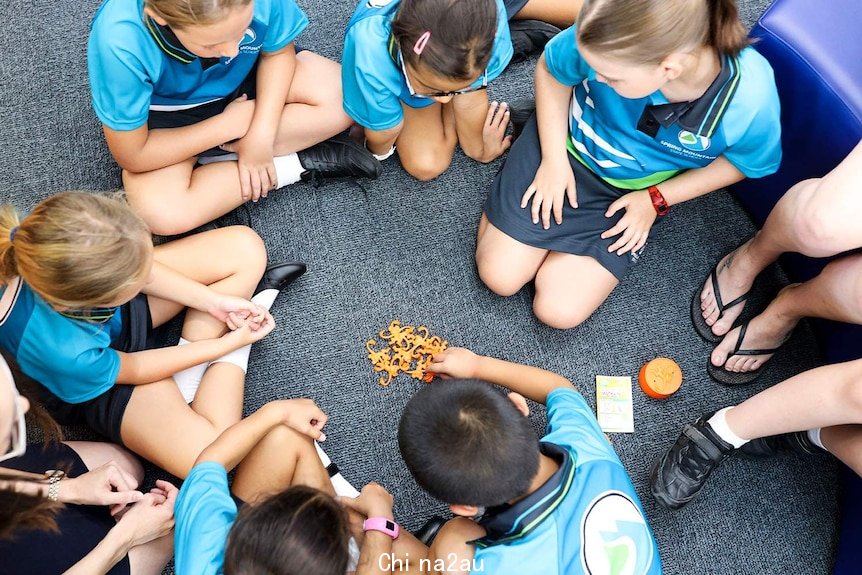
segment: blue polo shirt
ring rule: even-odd
[[[289,44],[308,25],[308,19],[293,0],[254,0],[253,19],[240,43],[238,55],[234,58],[202,59],[185,49],[167,27],[162,27],[143,13],[143,0],[105,0],[94,17],[88,48],[88,68],[94,109],[100,121],[113,130],[127,131],[136,129],[146,124],[150,109],[169,110],[186,108],[224,98],[236,90],[252,69],[261,52],[267,53],[276,52]]]
[[[596,80],[596,73],[579,54],[574,26],[560,33],[547,44],[544,54],[548,69],[556,80],[573,88],[570,109],[569,151],[608,183],[624,189],[642,189],[666,180],[684,170],[703,167],[722,155],[747,177],[757,178],[776,172],[781,160],[780,133],[780,106],[771,65],[752,48],[744,48],[737,57],[721,56],[721,72],[702,97],[692,102],[671,103],[658,91],[644,98],[630,99],[618,95],[610,86]]]
[[[400,58],[396,53],[397,62],[390,51],[391,25],[400,4],[399,0],[361,0],[348,24],[345,36],[342,60],[343,105],[345,112],[361,126],[376,131],[389,129],[399,124],[403,118],[402,102],[413,108],[422,108],[434,104],[432,99],[412,97],[402,73]],[[508,24],[508,16],[502,0],[497,0],[497,28],[491,57],[487,69],[488,82],[500,75],[511,59],[513,51]],[[482,86],[481,76],[472,86]]]
[[[196,464],[183,483],[175,506],[175,567],[177,575],[215,575],[223,573],[224,556],[227,538],[238,512],[237,505],[230,494],[227,473],[221,464],[209,460]]]
[[[23,373],[39,382],[55,395],[67,403],[81,403],[97,397],[114,385],[120,368],[119,353],[109,347],[111,342],[121,333],[122,315],[117,307],[106,311],[106,320],[100,323],[66,316],[56,311],[19,278],[16,278],[0,288],[0,300],[11,301],[11,307],[0,313],[0,346],[14,357]]]
[[[607,573],[627,573],[633,575],[661,575],[661,565],[658,549],[631,481],[618,457],[602,432],[589,406],[576,390],[561,387],[550,393],[547,400],[548,430],[540,445],[542,453],[560,462],[560,469],[537,490],[515,504],[489,509],[480,523],[488,535],[474,542],[475,552],[472,572],[476,574],[515,575],[534,573],[545,575],[565,575]]]

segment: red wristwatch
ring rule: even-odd
[[[670,207],[657,187],[658,186],[650,186],[647,190],[654,208],[658,216],[663,216],[669,213]]]

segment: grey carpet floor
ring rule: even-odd
[[[681,391],[666,401],[652,401],[635,388],[635,434],[614,434],[613,441],[641,496],[668,574],[826,574],[830,570],[836,533],[836,469],[831,459],[787,457],[766,461],[731,460],[712,478],[701,497],[679,513],[657,508],[647,490],[648,468],[657,455],[674,441],[682,425],[707,411],[738,402],[764,388],[819,363],[818,352],[809,330],[803,324],[756,385],[734,390],[715,385],[704,373],[710,347],[695,335],[688,316],[689,299],[713,262],[753,232],[754,226],[730,195],[722,191],[678,207],[653,233],[641,264],[590,320],[574,330],[559,331],[540,325],[531,314],[529,287],[510,298],[498,298],[483,287],[474,268],[475,231],[488,184],[501,162],[481,166],[458,153],[448,173],[425,184],[408,178],[394,158],[386,162],[382,178],[373,182],[332,182],[318,189],[297,184],[248,209],[249,223],[264,237],[271,261],[297,259],[307,262],[310,272],[281,296],[272,310],[279,324],[274,333],[253,349],[246,389],[246,414],[276,398],[311,396],[329,413],[327,450],[354,485],[377,479],[395,495],[397,516],[407,528],[417,528],[428,515],[445,510],[413,483],[398,454],[394,428],[404,404],[421,384],[403,377],[382,389],[365,356],[364,343],[393,319],[425,325],[454,344],[502,358],[541,366],[569,376],[593,405],[595,374],[636,376],[639,365],[657,355],[677,359],[686,377]],[[84,55],[88,23],[97,0],[8,0],[0,10],[1,77],[0,92],[0,196],[25,210],[44,197],[65,189],[110,189],[120,183],[89,106]],[[306,47],[336,59],[340,57],[342,32],[354,4],[346,1],[299,0],[313,22],[299,40]],[[532,60],[512,67],[489,88],[493,99],[514,99],[531,93]],[[771,269],[759,286],[760,305],[786,281],[779,269]],[[741,13],[750,25],[769,4],[764,0],[741,0]],[[532,412],[537,430],[545,423],[542,408]]]

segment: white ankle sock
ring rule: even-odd
[[[302,166],[298,156],[295,152],[284,156],[277,156],[273,158],[277,179],[277,187],[281,187],[295,183],[301,180],[301,175],[305,170]]]
[[[726,421],[726,412],[733,407],[727,407],[715,413],[707,422],[718,436],[725,441],[730,444],[735,448],[739,448],[750,440],[741,438],[731,430]]]
[[[196,365],[176,373],[173,377],[184,399],[187,403],[191,403],[195,395],[204,374],[209,365],[209,362]],[[189,341],[181,337],[177,345],[180,346],[190,343]]]
[[[355,498],[359,496],[360,494],[339,472],[329,478],[337,495]],[[331,464],[331,460],[315,440],[314,444],[320,459],[324,466],[327,467]]]
[[[250,300],[254,303],[269,310],[278,294],[279,294],[279,290],[272,288],[266,289],[254,295]]]
[[[826,451],[828,451],[823,444],[821,440],[821,428],[814,428],[816,429],[811,429],[806,432],[809,439],[813,444],[817,446]]]
[[[247,372],[248,363],[251,345],[247,345],[215,359],[211,363],[213,364],[221,362],[230,363],[239,367],[246,374]]]

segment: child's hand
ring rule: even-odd
[[[238,347],[251,344],[259,341],[271,333],[275,326],[274,320],[269,311],[265,311],[263,319],[259,323],[255,324],[249,320],[243,320],[236,316],[231,316],[230,321],[237,326],[233,331],[229,331],[223,337],[238,339],[240,343]]]
[[[280,409],[282,410],[284,423],[296,431],[319,441],[325,441],[326,437],[322,430],[328,419],[328,417],[316,404],[313,400],[307,399],[295,399],[291,400],[282,400],[278,402]]]
[[[338,501],[344,506],[357,512],[367,517],[380,517],[393,518],[393,497],[382,486],[375,482],[372,482],[363,487],[359,496],[355,498],[345,497],[338,497]]]
[[[262,307],[246,299],[240,297],[221,294],[213,292],[214,296],[212,300],[205,311],[217,319],[225,323],[230,330],[236,330],[239,326],[247,321],[251,323],[253,329],[257,329],[257,326],[264,320],[267,311]]]
[[[466,379],[475,378],[480,357],[468,349],[453,347],[445,350],[433,356],[432,361],[428,368],[428,371],[439,375],[445,379],[451,378]]]
[[[277,186],[277,178],[273,158],[273,149],[274,141],[267,135],[259,135],[250,129],[248,133],[237,141],[223,144],[221,148],[238,154],[238,166],[241,190],[241,196],[244,202],[251,199],[255,203],[262,197],[266,197],[269,191]]]
[[[169,534],[174,527],[174,510],[178,489],[170,483],[158,480],[155,488],[127,511],[118,522],[116,528],[121,529],[125,534],[132,546],[141,545]]]
[[[542,160],[533,181],[524,194],[521,201],[521,208],[525,208],[532,197],[531,215],[533,224],[538,224],[540,215],[544,229],[550,229],[550,215],[553,210],[555,220],[558,225],[562,223],[562,218],[564,195],[568,197],[569,202],[572,208],[577,208],[575,177],[566,157],[561,160]]]
[[[644,246],[651,228],[656,219],[657,215],[647,191],[642,190],[628,193],[619,198],[610,205],[605,215],[608,219],[621,209],[626,209],[625,213],[616,225],[601,234],[603,240],[619,234],[623,234],[608,248],[609,253],[615,251],[618,256],[630,251],[635,252]]]
[[[497,158],[505,152],[512,145],[512,137],[504,134],[508,126],[510,117],[510,112],[508,104],[504,103],[491,102],[488,108],[488,112],[483,127],[483,148],[484,154],[480,161],[489,162]]]
[[[220,115],[227,123],[227,132],[226,141],[231,142],[245,136],[249,128],[253,117],[255,106],[254,100],[248,100],[247,95],[243,94],[228,104]]]

